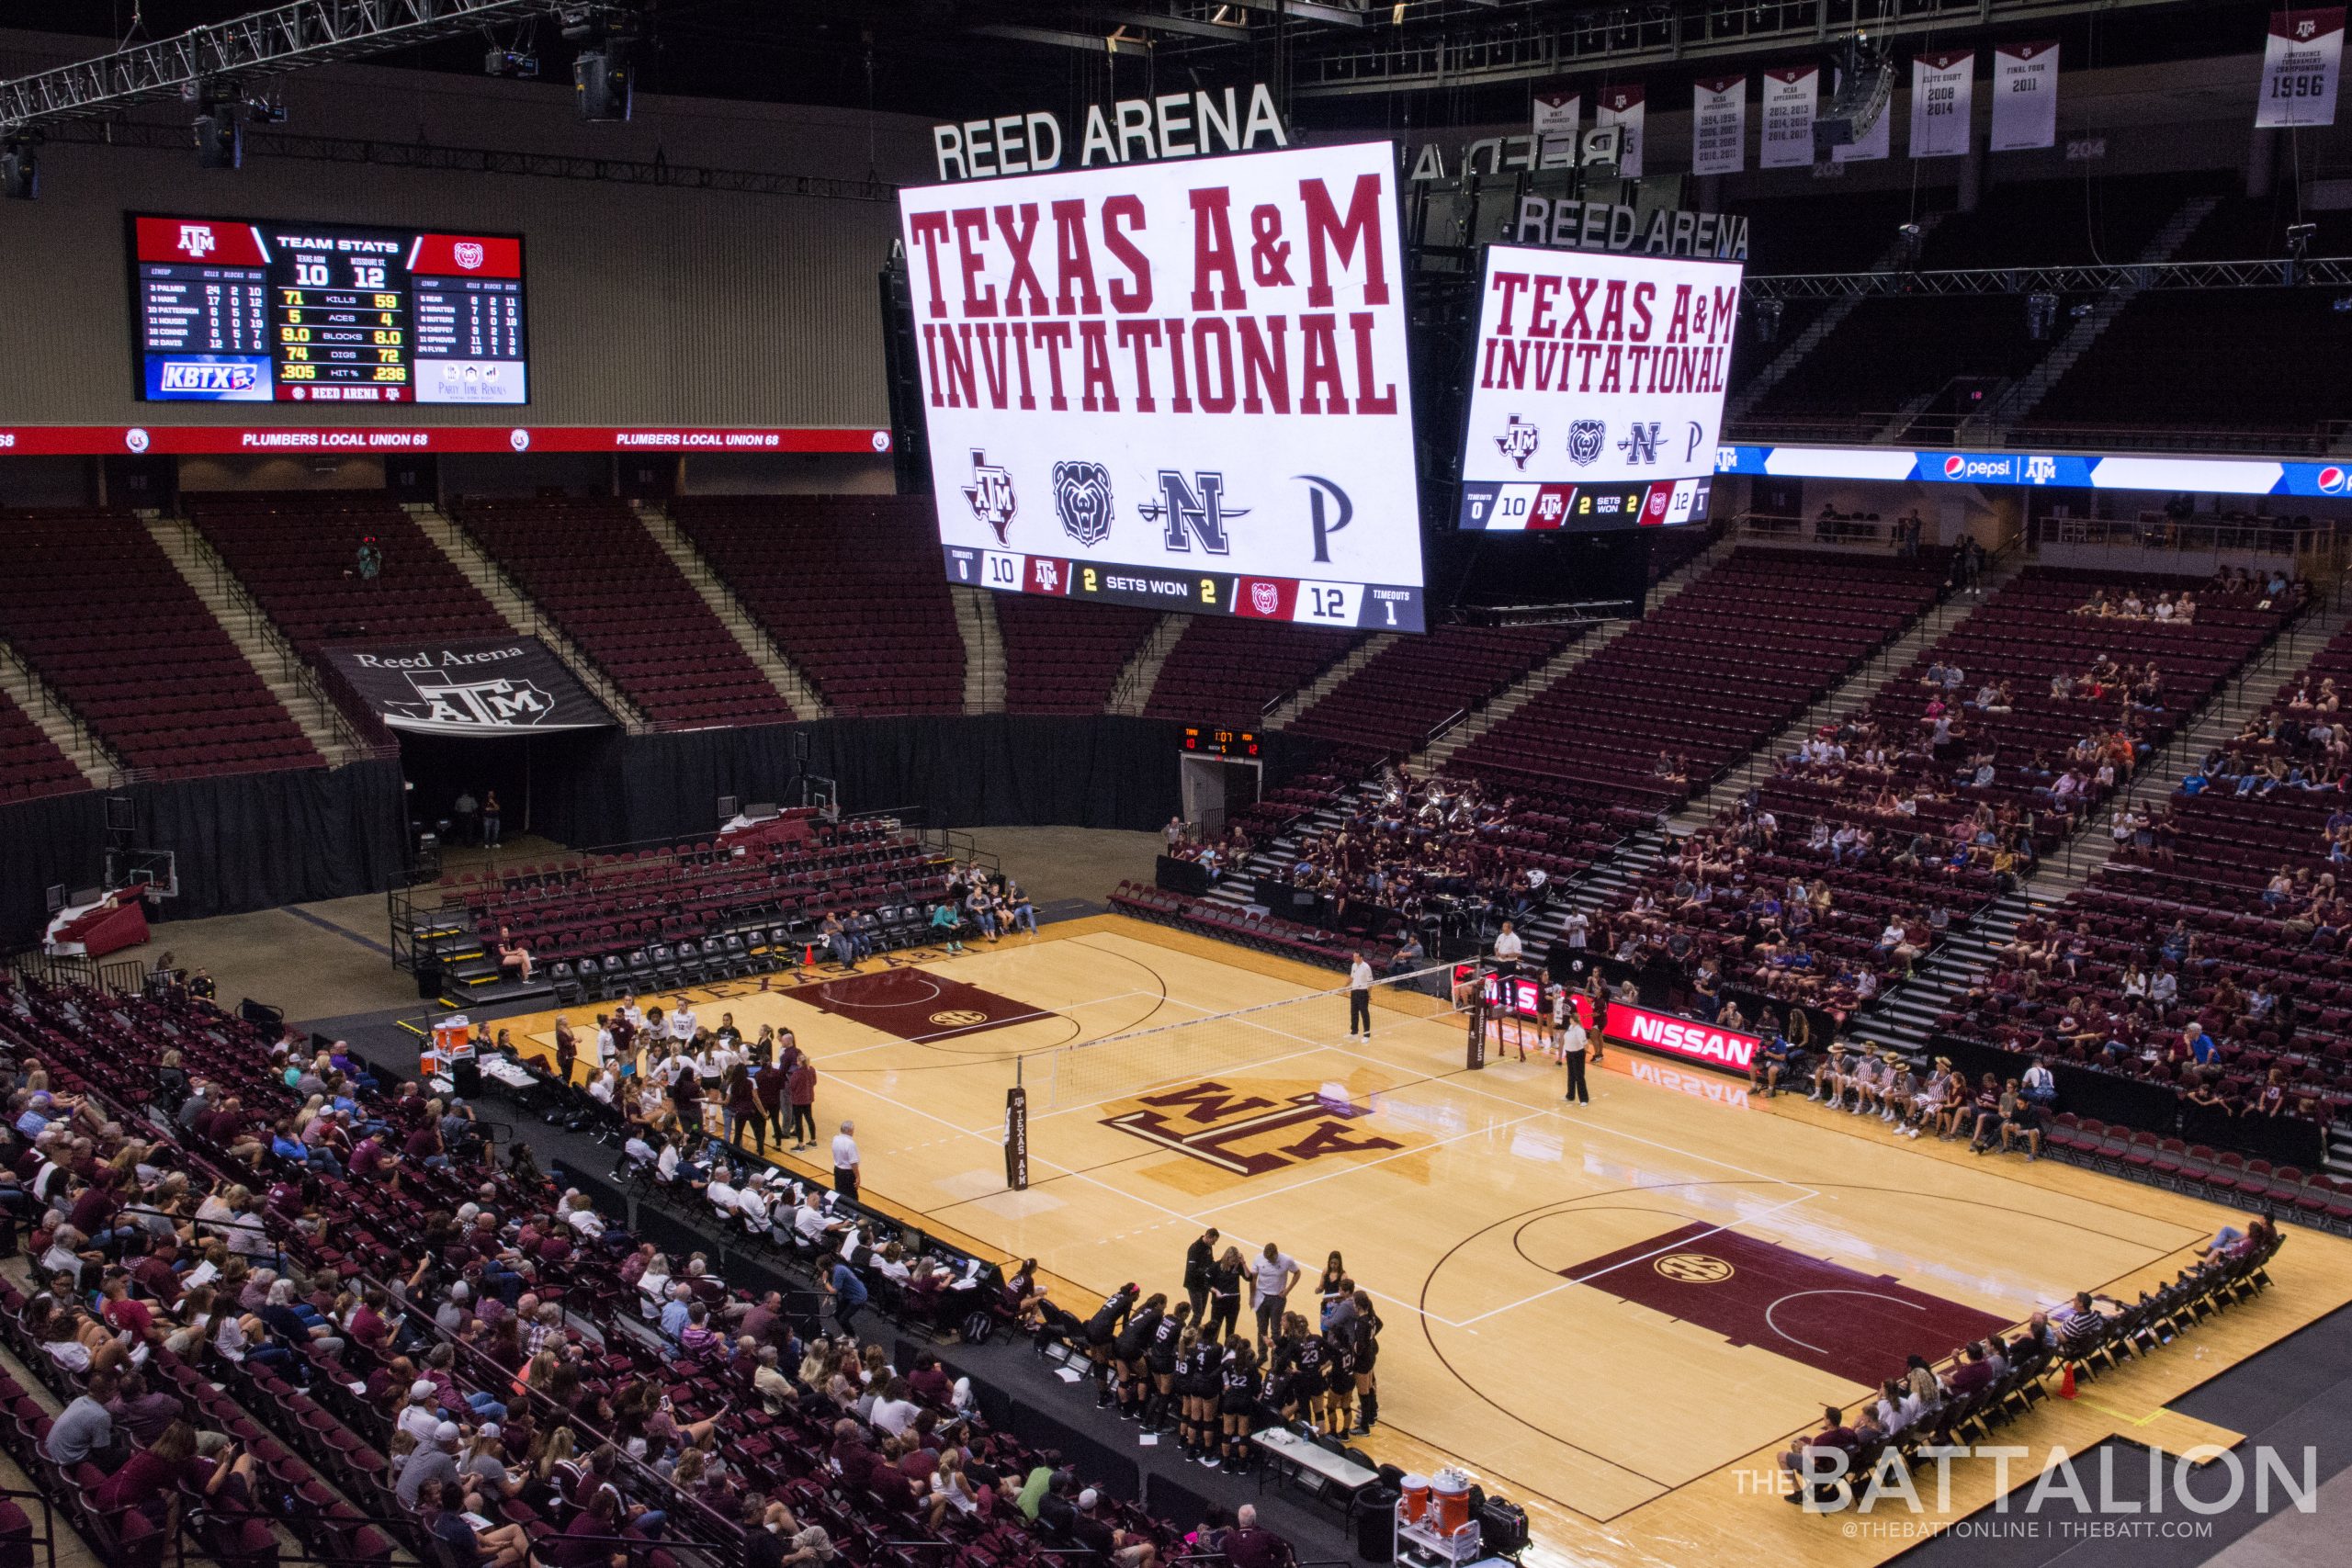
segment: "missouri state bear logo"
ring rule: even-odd
[[[1082,546],[1091,547],[1107,537],[1113,520],[1113,498],[1110,476],[1102,464],[1084,461],[1057,461],[1051,473],[1056,512],[1066,533]]]

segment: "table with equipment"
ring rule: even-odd
[[[1259,1481],[1262,1492],[1266,1470],[1273,1471],[1319,1501],[1336,1501],[1344,1508],[1361,1490],[1379,1481],[1379,1472],[1339,1453],[1334,1453],[1287,1427],[1274,1427],[1253,1434],[1251,1441],[1265,1463]]]

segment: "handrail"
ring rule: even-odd
[[[588,672],[609,692],[610,704],[629,731],[648,733],[652,722],[614,676],[549,613],[544,613],[537,598],[524,589],[519,581],[472,535],[456,512],[436,507],[433,511],[447,525],[452,537],[528,615],[530,636],[543,637],[551,633]],[[591,692],[601,702],[605,701],[605,694]],[[563,653],[557,653],[559,662],[569,662]]]
[[[124,765],[122,757],[96,733],[80,713],[74,709],[23,652],[10,643],[0,643],[0,654],[40,700],[41,714],[55,712],[70,723],[77,742],[90,750],[101,762],[119,771]]]

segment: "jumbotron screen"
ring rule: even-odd
[[[997,590],[1341,627],[1423,630],[1422,573],[1393,148],[1385,141],[1104,167],[903,189],[899,198],[937,504],[950,581]]]
[[[149,401],[191,401],[521,405],[529,401],[521,239],[334,223],[130,215],[139,397]]]
[[[1742,278],[1737,263],[1496,244],[1487,247],[1470,381],[1457,525],[1464,530],[1587,530],[1668,525],[1705,520]]]

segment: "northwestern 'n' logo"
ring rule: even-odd
[[[1161,501],[1139,504],[1138,513],[1146,521],[1164,526],[1163,547],[1170,552],[1189,552],[1195,537],[1206,554],[1221,556],[1230,553],[1230,540],[1226,525],[1228,519],[1248,515],[1248,508],[1227,508],[1224,503],[1224,476],[1218,471],[1197,471],[1189,482],[1181,471],[1162,469],[1158,474]]]
[[[1628,466],[1654,465],[1658,461],[1661,422],[1635,422],[1628,424],[1626,438],[1617,444],[1619,449],[1625,454]]]

